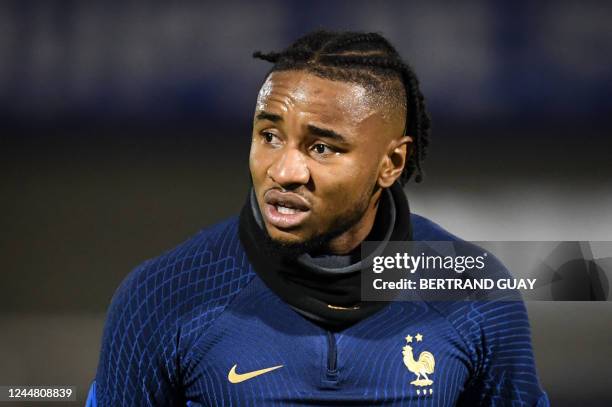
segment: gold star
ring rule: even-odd
[[[414,338],[410,335],[409,335],[405,337],[406,341],[409,343],[411,343],[413,339]]]
[[[423,338],[423,337],[420,333],[416,333],[418,334],[415,337],[417,342],[421,342]]]

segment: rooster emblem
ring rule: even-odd
[[[413,350],[412,346],[410,345],[413,341],[413,337],[409,335],[406,337],[407,345],[402,348],[403,361],[408,370],[416,375],[416,379],[410,383],[416,386],[428,386],[433,384],[433,382],[427,375],[434,374],[435,363],[435,359],[431,352],[425,351],[420,353],[417,360],[414,359]],[[414,338],[417,342],[421,342],[423,338],[422,334],[417,334]]]

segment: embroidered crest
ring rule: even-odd
[[[416,375],[416,379],[410,382],[413,385],[417,387],[417,394],[421,394],[425,395],[434,393],[432,388],[419,389],[422,387],[432,386],[434,381],[427,376],[434,374],[435,364],[435,359],[432,353],[425,351],[420,352],[417,359],[414,358],[413,347],[412,348],[413,339],[417,342],[422,342],[424,336],[418,333],[414,337],[409,335],[405,337],[407,344],[402,349],[403,361],[407,369],[411,372]]]

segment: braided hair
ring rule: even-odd
[[[303,70],[327,79],[358,83],[368,88],[373,89],[405,107],[406,115],[406,126],[404,134],[412,137],[413,141],[412,151],[400,177],[400,184],[405,185],[414,174],[416,183],[421,182],[423,177],[422,163],[425,158],[430,135],[431,123],[417,77],[411,67],[405,63],[390,42],[378,33],[346,32],[334,32],[319,30],[301,37],[286,49],[281,52],[262,53],[258,51],[253,54],[254,58],[265,60],[274,64],[268,74],[276,71]],[[393,84],[402,84],[398,87]]]

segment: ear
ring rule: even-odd
[[[378,179],[378,185],[382,188],[388,188],[399,178],[410,155],[413,139],[408,135],[392,140],[387,151],[382,161]]]

